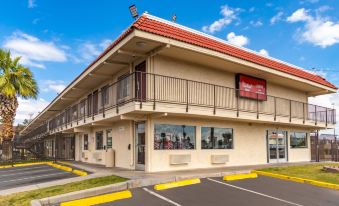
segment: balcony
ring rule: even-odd
[[[100,120],[114,117],[127,112],[132,112],[136,110],[143,111],[164,112],[169,105],[174,108],[176,112],[189,114],[193,113],[196,108],[204,109],[204,115],[213,116],[221,115],[230,118],[262,120],[270,122],[294,123],[326,127],[336,123],[335,115],[336,111],[333,109],[268,95],[263,98],[262,94],[245,92],[249,98],[242,98],[239,94],[244,92],[236,89],[202,82],[148,73],[136,72],[124,76],[118,79],[118,81],[103,87],[98,91],[92,93],[77,103],[66,108],[59,114],[48,121],[48,131],[51,133],[60,131]],[[33,131],[35,136],[38,130],[45,130],[43,126]],[[131,110],[125,110],[129,104]]]

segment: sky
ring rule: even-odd
[[[34,116],[46,106],[92,61],[116,38],[133,22],[128,9],[129,5],[136,4],[139,14],[146,11],[153,15],[170,20],[174,13],[177,17],[177,23],[219,37],[239,46],[245,47],[269,56],[274,57],[312,71],[326,78],[339,87],[339,60],[338,56],[339,46],[339,4],[334,0],[274,0],[241,1],[237,0],[219,1],[186,1],[168,0],[156,1],[146,0],[138,1],[84,0],[80,1],[54,0],[45,1],[39,0],[0,0],[0,47],[11,51],[14,56],[21,56],[21,63],[30,68],[33,72],[39,84],[40,92],[37,100],[27,100],[19,99],[19,106],[16,118],[17,123]],[[335,106],[339,111],[339,94],[334,94],[311,98],[309,102],[329,107]]]

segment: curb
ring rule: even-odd
[[[141,179],[129,180],[125,182],[117,183],[109,185],[82,190],[64,194],[31,201],[31,205],[34,206],[57,205],[63,202],[68,202],[74,200],[86,198],[100,195],[110,193],[136,188],[172,182],[185,180],[190,179],[202,178],[213,177],[222,177],[226,175],[250,173],[252,171],[246,170],[241,171],[234,171],[214,173],[208,173],[193,175],[183,175],[171,176],[164,178],[157,178]]]
[[[227,175],[223,177],[223,180],[226,181],[240,180],[244,179],[253,178],[257,178],[257,174],[255,173],[251,173],[247,174],[241,174]]]
[[[61,165],[54,163],[45,163],[48,165],[56,168],[59,169],[69,172],[71,172],[79,176],[87,176],[88,174],[87,172],[71,168],[71,167]]]
[[[0,169],[9,168],[17,167],[28,166],[39,165],[44,164],[48,164],[52,162],[50,161],[43,161],[45,162],[41,162],[25,163],[20,163],[12,165],[0,166]]]
[[[252,172],[260,175],[267,176],[280,179],[287,180],[300,183],[304,183],[309,184],[320,187],[332,189],[337,190],[339,190],[339,185],[337,184],[330,183],[319,181],[308,179],[296,177],[285,175],[278,174],[267,172],[254,170]]]
[[[194,179],[183,180],[179,181],[166,183],[162,184],[158,184],[154,186],[154,189],[157,190],[164,190],[173,188],[178,187],[190,185],[195,184],[197,184],[201,182],[200,179],[196,178]]]

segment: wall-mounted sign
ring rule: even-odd
[[[239,97],[243,97],[253,99],[257,99],[262,101],[266,101],[267,99],[266,86],[266,80],[241,74],[237,74],[236,77],[236,87],[238,91],[237,93]]]

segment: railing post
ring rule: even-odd
[[[314,105],[315,111],[315,125],[317,125],[317,107],[318,106]]]
[[[214,108],[213,113],[215,116],[216,112],[216,87],[217,86],[213,85],[213,89],[214,99]]]
[[[276,98],[275,96],[274,98],[274,121],[276,121],[277,111]]]
[[[303,124],[305,124],[305,103],[303,103]]]
[[[155,80],[156,82],[155,74],[151,74],[153,75],[153,110],[157,109],[156,108],[156,85]]]
[[[257,119],[259,119],[259,93],[257,93],[257,102],[256,100],[257,108]]]
[[[105,118],[105,100],[104,102],[105,96],[104,98],[103,94],[101,94],[102,98],[102,104],[103,114],[103,118]],[[108,88],[105,88],[105,92],[107,92],[106,89]]]
[[[186,80],[186,112],[188,112],[189,99],[188,90],[188,80]]]
[[[142,109],[143,95],[143,91],[144,93],[143,88],[143,72],[138,73],[140,76],[138,80],[138,82],[140,89],[140,95],[139,99],[140,103],[140,109]]]
[[[77,122],[77,126],[79,123],[79,117],[78,112],[79,114],[79,108],[78,107],[79,105],[77,103],[76,107],[77,111],[76,109],[77,113],[76,114]]]
[[[292,100],[289,100],[289,122],[293,121],[292,120]]]
[[[83,122],[86,123],[86,103],[85,100],[83,104],[84,104],[83,115],[83,119],[84,117]]]
[[[327,128],[328,122],[328,108],[326,108],[326,117],[325,124]]]
[[[237,107],[236,110],[237,108],[237,117],[239,117],[239,102],[240,90],[235,89],[235,93],[237,98],[235,99],[237,100],[236,102],[237,106],[236,104]]]

